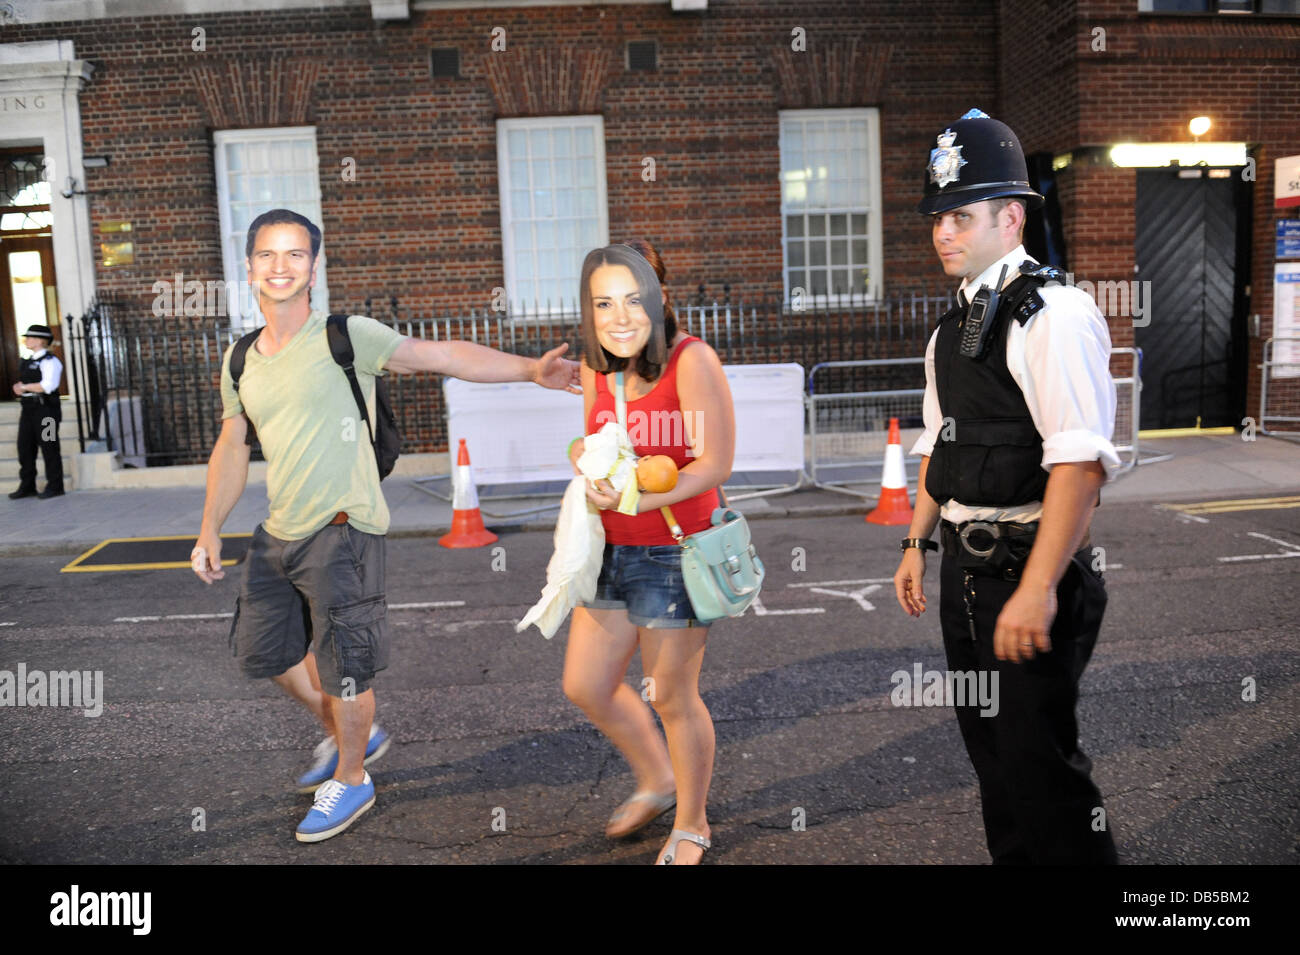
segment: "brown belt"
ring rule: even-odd
[[[343,511],[339,511],[329,523],[331,525],[340,525],[345,523],[349,520],[347,512]]]

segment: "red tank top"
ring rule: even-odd
[[[675,347],[661,376],[649,394],[627,403],[627,428],[637,455],[667,455],[682,469],[696,459],[688,453],[690,444],[676,388],[676,373],[678,358],[684,349],[700,339],[689,335]],[[675,543],[662,513],[657,508],[631,517],[609,509],[601,512],[607,542],[618,545],[652,546]],[[721,503],[715,488],[670,506],[686,535],[709,528],[712,511]],[[604,375],[597,375],[595,399],[587,425],[587,434],[596,433],[606,422],[617,420],[616,402]]]

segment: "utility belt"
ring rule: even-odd
[[[959,524],[941,520],[941,536],[944,554],[956,560],[959,569],[976,576],[989,576],[1012,580],[1020,578],[1036,538],[1038,523],[970,521]],[[1090,535],[1085,533],[1078,550],[1082,552],[1091,550]]]

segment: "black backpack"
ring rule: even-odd
[[[332,358],[343,370],[348,380],[361,417],[366,422],[381,481],[390,474],[400,453],[402,441],[392,409],[385,377],[375,377],[376,424],[372,427],[354,367],[354,353],[347,327],[348,315],[332,314],[327,319],[327,336]],[[230,369],[234,390],[238,393],[240,378],[244,369],[246,353],[261,332],[260,327],[242,337],[235,345],[231,353]],[[256,439],[255,429],[250,419],[246,442],[251,445]]]

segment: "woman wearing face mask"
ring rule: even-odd
[[[624,754],[636,778],[636,791],[613,813],[605,833],[615,839],[633,834],[675,805],[673,831],[659,854],[657,864],[696,864],[711,844],[705,804],[713,766],[715,738],[711,717],[697,691],[708,626],[696,620],[681,574],[681,552],[659,507],[669,504],[685,535],[704,530],[720,500],[716,489],[730,476],[734,449],[734,416],[729,388],[717,355],[707,344],[680,331],[660,282],[665,269],[649,242],[635,241],[592,251],[583,264],[581,283],[584,349],[582,380],[587,435],[616,419],[615,372],[623,371],[629,435],[637,455],[668,455],[680,469],[674,489],[663,493],[642,493],[635,516],[618,513],[619,496],[606,480],[588,487],[587,496],[601,511],[606,543],[595,599],[573,611],[563,678],[564,692]],[[639,646],[646,680],[642,694],[624,682],[627,666]],[[657,711],[665,731],[662,737],[643,698]],[[581,439],[569,449],[575,463],[585,448]]]

